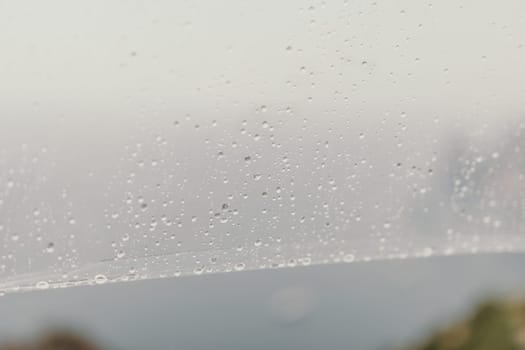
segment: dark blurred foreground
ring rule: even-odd
[[[471,316],[436,333],[421,345],[407,348],[411,350],[516,350],[525,349],[525,302],[507,301],[497,301],[483,304],[478,307]],[[6,343],[0,346],[0,350],[97,350],[101,349],[91,341],[82,337],[75,333],[64,331],[50,333],[31,342]]]
[[[0,346],[0,350],[99,350],[100,348],[90,341],[74,333],[66,331],[58,331],[56,332],[52,332],[39,338],[34,341],[24,342],[14,342],[12,343],[8,342]]]

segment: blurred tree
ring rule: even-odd
[[[450,327],[443,331],[439,332],[421,346],[408,348],[412,350],[518,350],[525,349],[525,303],[513,302],[491,302],[480,306],[471,318]]]

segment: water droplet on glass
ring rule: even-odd
[[[48,289],[49,287],[49,283],[46,281],[38,281],[36,284],[36,288],[41,290]]]
[[[355,261],[355,256],[352,254],[347,254],[343,257],[343,261],[347,263],[351,263],[351,262]]]
[[[101,274],[97,274],[94,278],[96,284],[103,284],[107,282],[108,280],[108,279],[105,275]]]
[[[53,242],[49,242],[46,248],[46,252],[49,253],[53,253],[55,248],[55,246]]]

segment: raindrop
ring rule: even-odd
[[[36,288],[42,290],[48,289],[50,285],[49,284],[47,281],[38,281],[36,284]]]
[[[107,282],[108,280],[108,279],[105,275],[101,274],[97,274],[94,278],[96,284],[103,284]]]
[[[347,254],[343,257],[343,261],[347,263],[350,263],[355,261],[355,256],[352,254]]]
[[[245,269],[245,264],[243,263],[237,263],[234,267],[235,270],[237,271],[241,271]]]
[[[55,246],[53,242],[49,242],[46,248],[46,252],[49,253],[53,253],[55,249]]]

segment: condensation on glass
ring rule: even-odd
[[[379,2],[349,1],[201,1],[98,1],[74,2],[2,1],[0,5],[0,287],[4,292],[163,277],[316,264],[466,253],[517,251],[524,250],[525,208],[525,4],[522,0],[489,1],[417,1]]]

